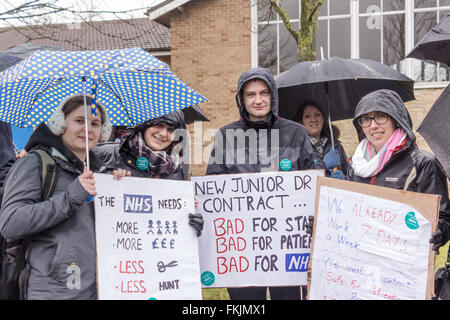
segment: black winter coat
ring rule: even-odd
[[[153,178],[158,174],[151,171],[150,168],[143,170],[139,169],[136,164],[137,157],[131,150],[129,146],[129,141],[136,135],[138,131],[143,131],[147,128],[160,122],[164,122],[178,129],[186,129],[184,117],[182,111],[176,111],[158,118],[153,119],[134,127],[127,128],[125,135],[120,143],[114,142],[109,142],[98,144],[93,150],[99,162],[103,164],[99,171],[103,173],[110,173],[114,170],[119,169],[130,170],[133,177],[144,177]],[[188,180],[188,166],[182,162],[171,175],[162,175],[159,177],[163,179],[182,180]],[[188,141],[182,141],[179,143],[188,143]],[[188,148],[182,148],[185,150]]]
[[[450,224],[450,205],[448,195],[447,179],[441,164],[432,154],[419,149],[416,144],[416,138],[412,130],[412,122],[409,114],[402,100],[395,92],[388,90],[379,90],[363,97],[356,108],[353,123],[362,141],[362,129],[357,122],[357,118],[364,114],[374,111],[381,111],[391,116],[406,131],[408,136],[407,141],[403,147],[395,152],[380,172],[375,177],[362,178],[351,173],[350,177],[353,181],[366,183],[399,189],[405,189],[409,191],[424,193],[441,195],[440,210],[439,219],[443,219]],[[406,187],[405,186],[408,177],[413,169],[415,170],[415,174],[411,174],[412,179]],[[447,226],[443,225],[441,221],[440,226],[447,235],[450,233]]]

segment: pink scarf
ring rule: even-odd
[[[407,135],[403,128],[398,128],[391,136],[387,142],[379,152],[378,166],[376,171],[374,175],[378,174],[383,168],[390,159],[392,155],[399,145],[401,145],[405,140]],[[365,158],[369,160],[373,159],[376,155],[375,148],[369,141],[368,143]]]
[[[369,142],[367,138],[361,141],[356,150],[352,158],[352,165],[355,175],[365,178],[375,176],[381,171],[392,156],[392,155],[399,147],[403,146],[406,141],[407,134],[403,128],[397,128],[391,136],[384,146],[377,154],[373,145]]]

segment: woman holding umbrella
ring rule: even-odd
[[[335,126],[331,124],[331,130],[333,130],[333,136],[331,133],[330,126],[322,108],[318,102],[314,100],[307,100],[301,104],[294,119],[298,122],[306,127],[314,152],[314,161],[323,163],[327,169],[327,175],[336,178],[342,178],[347,175],[348,170],[350,166],[348,158],[342,145],[338,140],[339,136],[339,129]],[[337,166],[337,170],[333,169]]]
[[[183,144],[189,142],[181,140],[176,142],[176,130],[186,130],[186,126],[183,112],[179,110],[163,116],[149,120],[136,126],[128,128],[123,136],[121,143],[107,143],[97,146],[94,150],[97,156],[105,164],[101,172],[112,172],[115,178],[118,179],[127,176],[168,179],[177,180],[188,180],[188,167],[183,163],[182,158],[185,151]],[[189,222],[194,228],[199,236],[203,227],[203,217],[199,214],[189,214]]]
[[[352,158],[352,169],[349,178],[354,181],[417,192],[441,195],[438,230],[434,232],[430,241],[433,245],[433,250],[438,251],[439,247],[445,244],[450,238],[450,207],[446,176],[441,165],[433,155],[419,149],[416,144],[416,138],[412,130],[412,120],[400,96],[394,91],[383,89],[371,93],[363,97],[357,105],[354,116],[353,123],[357,131],[360,142]]]
[[[108,139],[112,128],[103,108],[99,103],[96,114],[87,114],[87,130],[85,130],[84,95],[70,96],[63,101],[49,119],[48,126],[43,123],[34,131],[25,147],[28,155],[17,160],[10,170],[6,181],[0,217],[0,233],[7,239],[26,239],[26,275],[24,297],[28,299],[97,299],[96,278],[96,253],[94,227],[94,204],[89,198],[96,194],[93,172],[86,169],[86,140],[88,140],[88,149],[92,150],[98,141]],[[48,197],[41,196],[41,161],[36,153],[36,149],[46,152],[53,161],[56,172],[53,193]],[[96,157],[90,154],[90,168],[95,172],[98,168]],[[86,104],[91,104],[91,98],[86,96]]]

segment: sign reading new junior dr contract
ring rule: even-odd
[[[431,251],[429,241],[432,230],[436,226],[439,204],[439,196],[405,191],[327,178],[318,178],[314,236],[312,250],[311,281],[308,299],[378,300],[429,299],[432,286],[434,256]]]
[[[315,187],[317,176],[323,175],[323,170],[310,170],[308,171],[273,172],[231,175],[221,175],[198,177],[193,177],[195,194],[199,202],[197,212],[202,213],[205,223],[203,232],[199,240],[201,282],[204,287],[225,287],[303,285],[307,284],[307,271],[310,255],[311,236],[305,232],[309,216],[314,216]]]
[[[195,211],[192,182],[128,177],[118,181],[113,179],[112,175],[95,174],[96,188],[98,193],[95,200],[98,295],[99,299],[159,299],[201,299],[200,275],[197,238],[194,230],[188,223],[188,214]]]

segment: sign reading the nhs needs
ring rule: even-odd
[[[95,199],[98,294],[99,299],[146,299],[201,299],[201,289],[197,238],[194,230],[188,223],[188,214],[194,212],[194,199],[192,182],[129,177],[123,178],[119,181],[113,179],[112,175],[95,174],[96,188],[98,193]]]
[[[205,222],[204,229],[199,239],[201,279],[203,287],[215,287],[274,286],[307,285],[307,272],[310,255],[311,236],[305,232],[309,216],[314,216],[314,203],[317,177],[324,174],[324,170],[309,170],[305,171],[272,172],[232,175],[222,175],[199,177],[192,177],[195,193],[199,203],[196,211],[202,214]]]

